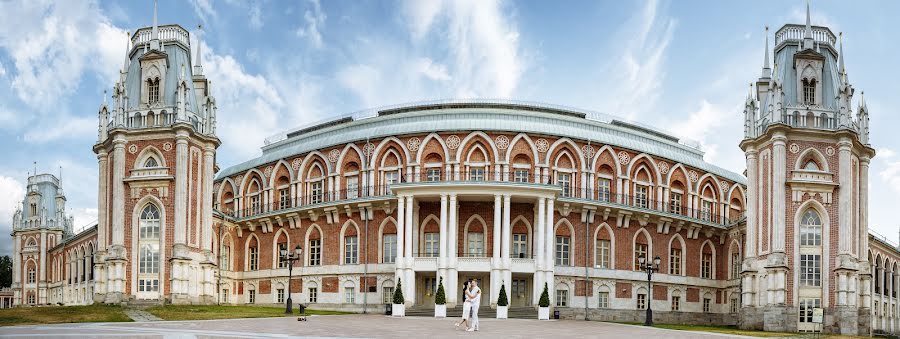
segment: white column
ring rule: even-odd
[[[214,162],[215,147],[208,144],[203,153],[203,171],[202,186],[204,194],[204,200],[201,230],[202,249],[208,251],[212,251],[212,212],[214,201],[213,184],[214,172],[213,168]],[[221,239],[216,240],[221,241]]]
[[[40,252],[39,259],[39,267],[37,268],[39,273],[39,277],[38,282],[46,282],[46,267],[47,259],[46,261],[47,245],[47,240],[46,231],[42,231],[40,234],[39,243]]]
[[[499,194],[494,194],[494,216],[493,239],[493,247],[492,256],[496,266],[500,260],[500,255],[502,251],[501,232],[501,197],[503,197]]]
[[[118,136],[114,139],[113,168],[113,177],[112,181],[113,187],[113,211],[112,228],[113,238],[112,245],[121,247],[124,246],[124,209],[125,195],[124,188],[125,156],[125,148],[126,140]],[[120,255],[124,255],[124,253],[116,253]]]
[[[746,237],[744,255],[745,258],[755,258],[756,250],[757,221],[756,218],[756,199],[758,186],[757,179],[757,150],[753,147],[749,147],[746,153],[748,177],[748,184],[746,192],[747,195],[746,200],[747,201],[746,210],[747,219],[746,226]]]
[[[502,242],[501,244],[503,261],[506,269],[509,269],[510,261],[511,231],[510,221],[511,197],[508,193],[503,196],[503,206],[502,229]]]
[[[440,260],[442,263],[442,268],[446,268],[446,260],[448,257],[449,251],[448,242],[449,244],[448,223],[448,217],[447,202],[448,198],[446,194],[441,194],[440,199],[440,218],[439,222],[440,232]]]
[[[175,192],[175,211],[174,244],[187,244],[187,206],[188,202],[187,197],[187,178],[189,162],[188,159],[188,137],[186,131],[178,130],[176,137]],[[173,256],[177,257],[179,254],[173,247]]]
[[[405,216],[406,220],[405,223],[407,230],[405,234],[406,239],[405,239],[404,243],[408,245],[405,248],[405,255],[408,259],[413,257],[412,248],[412,230],[414,229],[413,224],[413,202],[414,198],[410,196],[406,198],[406,212]]]
[[[105,251],[107,243],[108,233],[107,235],[108,223],[107,213],[108,207],[107,205],[108,189],[107,185],[108,181],[108,153],[104,150],[100,150],[97,155],[98,161],[99,174],[98,211],[98,251]]]
[[[397,248],[398,250],[396,262],[396,268],[401,269],[405,262],[405,250],[406,244],[404,243],[405,237],[405,230],[406,210],[405,211],[406,202],[405,204],[406,196],[398,196],[397,209]],[[406,284],[406,281],[401,283]]]
[[[553,291],[554,279],[554,269],[555,265],[554,260],[554,198],[548,198],[546,205],[547,213],[546,211],[545,232],[545,258],[546,262],[545,269],[545,276],[544,281],[548,286],[549,291]],[[552,305],[554,301],[554,296],[552,292],[549,292],[549,298]]]
[[[839,228],[839,254],[851,253],[851,239],[852,217],[854,213],[851,212],[852,200],[852,190],[851,149],[852,144],[849,138],[843,137],[838,141],[839,151],[839,183],[840,187],[839,192]]]
[[[860,199],[859,204],[860,218],[859,222],[858,239],[859,243],[858,248],[858,256],[860,261],[867,262],[868,260],[868,190],[868,175],[870,162],[870,158],[864,155],[860,157],[859,166],[859,193]]]
[[[773,228],[772,234],[785,234],[785,181],[786,165],[785,142],[786,138],[782,132],[776,132],[773,138],[774,142],[773,147],[773,179],[772,190],[773,198],[772,202]],[[785,238],[780,236],[775,236],[773,240],[772,252],[777,252],[784,253],[785,249]]]
[[[458,210],[457,197],[455,193],[449,193],[448,213],[448,248],[448,266],[447,277],[449,289],[447,290],[448,302],[454,304],[458,302],[458,280],[457,261],[456,254],[457,250],[458,228]]]
[[[537,305],[543,286],[543,258],[545,210],[545,199],[541,197],[537,201],[535,221],[535,226],[532,235],[532,239],[528,239],[532,244],[532,252],[534,260],[535,272],[533,279],[533,304]]]

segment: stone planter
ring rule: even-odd
[[[549,307],[539,307],[538,318],[540,320],[549,320],[550,312]]]
[[[405,305],[403,304],[392,304],[392,316],[395,317],[404,317],[405,315]]]
[[[507,319],[508,317],[508,306],[497,306],[496,313],[496,318],[499,319]]]
[[[437,318],[445,318],[446,316],[446,305],[435,305],[435,315],[433,315]]]

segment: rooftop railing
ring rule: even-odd
[[[158,32],[159,34],[158,39],[162,42],[174,41],[182,43],[186,46],[190,46],[190,35],[188,31],[177,25],[164,25],[162,26],[158,26]],[[133,48],[143,48],[142,45],[148,43],[152,37],[152,27],[145,27],[137,30],[132,36],[131,41]]]
[[[780,29],[775,33],[775,44],[776,46],[788,40],[802,40],[805,36],[805,25],[797,25],[789,24],[791,25],[786,25]],[[835,46],[836,38],[827,28],[814,26],[812,29],[812,37],[814,41],[832,46]]]

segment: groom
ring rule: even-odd
[[[472,306],[471,310],[472,314],[470,319],[471,327],[466,331],[478,331],[479,327],[478,310],[480,306],[481,293],[481,289],[478,287],[477,280],[473,279],[470,282],[471,290],[466,293],[471,295],[471,300]]]

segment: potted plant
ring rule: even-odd
[[[441,276],[435,298],[435,317],[443,318],[446,317],[446,302],[445,291],[442,282],[443,278]]]
[[[539,300],[539,305],[538,320],[549,320],[549,314],[550,316],[549,310],[550,302],[549,297],[548,286],[546,282],[544,288]]]
[[[398,277],[398,282],[395,289],[392,300],[392,316],[397,317],[405,317],[405,302],[402,290],[401,280]]]
[[[496,318],[499,319],[508,319],[508,300],[505,288],[505,284],[501,283],[501,289],[500,289],[497,303]]]

